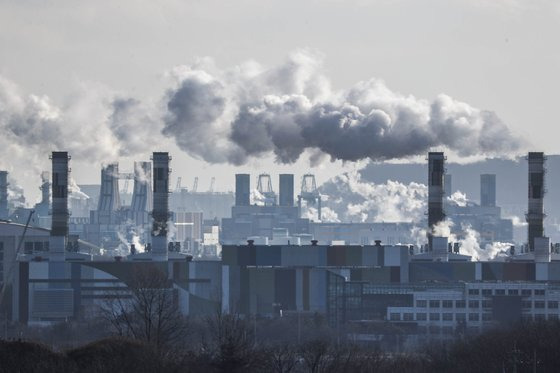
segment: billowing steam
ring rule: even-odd
[[[69,195],[70,198],[82,200],[86,200],[90,198],[87,194],[82,191],[76,182],[73,178],[70,178],[68,187]]]
[[[324,198],[322,213],[323,220],[328,219],[334,221],[375,222],[410,222],[419,223],[423,220],[426,209],[427,189],[426,185],[415,183],[405,184],[390,180],[383,184],[376,184],[368,182],[362,180],[359,171],[354,170],[335,177],[326,182],[319,188],[322,194],[330,197]]]
[[[8,203],[11,208],[25,207],[26,201],[24,193],[24,189],[10,176],[8,176]]]
[[[286,63],[267,69],[252,61],[228,70],[220,70],[208,58],[192,65],[179,67],[172,71],[177,83],[167,94],[164,134],[175,139],[180,148],[193,156],[211,162],[242,164],[252,157],[258,157],[273,153],[279,163],[295,162],[306,150],[319,151],[335,159],[354,161],[367,158],[378,160],[396,159],[422,154],[434,147],[447,148],[461,156],[505,154],[517,150],[521,143],[493,112],[481,110],[442,94],[431,102],[391,91],[383,81],[375,79],[360,82],[346,90],[336,91],[331,88],[329,80],[323,73],[321,58],[305,50],[291,54]]]
[[[503,260],[508,256],[510,248],[512,244],[510,243],[494,242],[492,245],[488,244],[483,248],[480,247],[480,234],[469,225],[461,225],[461,231],[462,233],[460,237],[457,236],[450,231],[454,224],[451,220],[445,220],[435,225],[433,231],[435,236],[448,237],[449,242],[458,242],[460,246],[460,253],[462,254],[471,256],[471,260],[476,261],[498,261]]]

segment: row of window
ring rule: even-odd
[[[455,308],[459,308],[462,309],[467,308],[467,302],[464,300],[458,300],[454,301],[450,300],[429,300],[431,301],[423,300],[416,300],[416,308],[427,308],[429,304],[429,308],[453,308],[453,301],[455,304]],[[544,308],[548,302],[548,309],[559,309],[559,301],[547,301],[549,302],[541,301],[522,301],[522,308],[531,308],[534,303],[534,308]],[[468,308],[478,308],[482,305],[482,308],[492,308],[492,300],[468,300]]]
[[[413,313],[403,313],[401,318],[401,313],[390,313],[390,321],[448,321],[454,321],[461,322],[468,321],[472,322],[484,321],[492,321],[492,314],[490,313],[450,313],[416,313],[416,319]],[[523,315],[524,320],[533,318],[536,320],[546,320],[546,314],[535,314],[534,316],[528,315]],[[548,314],[548,320],[558,320],[558,314]]]
[[[533,294],[536,296],[545,296],[545,289],[507,289],[507,295],[513,295],[532,296]],[[468,290],[468,295],[478,295],[482,294],[483,296],[500,295],[506,295],[506,289],[480,289],[472,288]]]
[[[480,314],[478,313],[437,313],[416,313],[416,321],[427,321],[429,318],[429,321],[466,321],[468,316],[468,321],[480,321]],[[403,313],[401,318],[401,313],[390,313],[390,321],[414,321],[414,313]],[[482,321],[492,321],[492,314],[488,313],[482,313]]]

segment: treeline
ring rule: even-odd
[[[234,315],[219,314],[208,320],[201,330],[193,331],[190,338],[180,343],[158,345],[129,337],[112,337],[99,340],[77,348],[55,349],[44,344],[17,340],[0,342],[0,372],[206,372],[280,372],[284,373],[357,372],[558,372],[560,365],[560,322],[525,323],[488,331],[478,336],[449,343],[432,343],[414,352],[403,353],[385,352],[370,346],[360,346],[338,340],[327,335],[314,335],[299,342],[264,339],[260,341],[256,338],[250,321],[241,319]]]

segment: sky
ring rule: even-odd
[[[52,142],[34,138],[33,156],[9,142],[9,154],[0,161],[0,168],[8,169],[33,197],[40,180],[38,170],[48,168],[49,147],[73,149],[72,174],[78,183],[98,183],[100,163],[120,160],[123,171],[131,170],[133,159],[147,159],[152,151],[168,151],[172,154],[173,184],[179,175],[189,187],[195,175],[200,177],[199,190],[207,188],[212,176],[216,177],[216,190],[231,190],[235,172],[261,173],[293,172],[297,176],[312,171],[322,181],[364,163],[352,160],[331,162],[328,158],[349,158],[330,148],[327,157],[302,156],[293,164],[277,164],[278,154],[247,152],[252,145],[240,140],[234,144],[236,149],[241,146],[247,158],[232,165],[240,154],[230,150],[232,144],[224,144],[223,158],[211,160],[204,147],[212,146],[212,142],[198,144],[188,137],[201,128],[191,128],[194,132],[175,132],[177,123],[152,108],[165,106],[182,91],[184,78],[203,83],[207,72],[225,88],[225,111],[242,109],[245,104],[263,100],[260,96],[231,105],[232,97],[260,71],[288,66],[294,55],[312,56],[313,70],[304,88],[283,91],[282,82],[264,83],[259,89],[272,83],[277,98],[292,93],[306,96],[310,102],[301,104],[305,114],[328,92],[330,103],[339,104],[341,93],[356,87],[356,83],[375,79],[403,97],[415,97],[414,105],[428,106],[444,94],[469,105],[465,110],[471,113],[471,107],[495,113],[505,127],[511,134],[511,141],[523,140],[519,146],[510,149],[500,144],[508,152],[521,152],[529,149],[557,153],[558,124],[557,101],[560,84],[560,2],[549,0],[396,0],[392,1],[338,0],[238,0],[92,1],[0,0],[0,78],[5,80],[4,94],[0,94],[0,122],[3,110],[9,114],[13,103],[27,120],[37,116],[24,114],[32,109],[40,113],[40,126],[73,126],[60,131],[69,138]],[[113,97],[122,97],[135,110],[118,129],[137,135],[137,139],[118,138],[136,150],[128,152],[115,141],[96,146],[96,142],[104,141],[106,129],[97,124],[105,119],[99,105],[114,104]],[[329,85],[309,95],[308,88],[322,82],[326,76]],[[142,128],[129,127],[128,121],[143,122]],[[310,140],[304,153],[317,144]],[[168,135],[161,135],[162,122]],[[194,79],[187,71],[197,70]],[[0,125],[0,132],[11,127]],[[179,108],[182,113],[193,108]]]

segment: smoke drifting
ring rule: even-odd
[[[211,162],[242,164],[251,158],[273,153],[279,163],[293,163],[306,151],[319,151],[335,159],[350,161],[364,159],[383,160],[403,158],[422,154],[434,147],[446,148],[461,156],[505,154],[518,150],[522,142],[512,134],[493,112],[478,109],[443,94],[431,102],[391,91],[381,80],[373,79],[358,83],[346,90],[332,91],[328,78],[323,74],[321,58],[306,51],[300,51],[292,54],[284,64],[268,69],[252,62],[227,70],[219,70],[209,59],[190,66],[182,66],[172,71],[177,83],[167,94],[163,133],[174,139],[181,149],[193,156]]]
[[[390,180],[383,184],[370,183],[362,180],[359,171],[354,170],[335,177],[321,185],[320,192],[324,194],[323,221],[382,222],[407,222],[420,223],[424,218],[424,213],[426,209],[427,191],[427,186],[416,183],[404,184]]]

